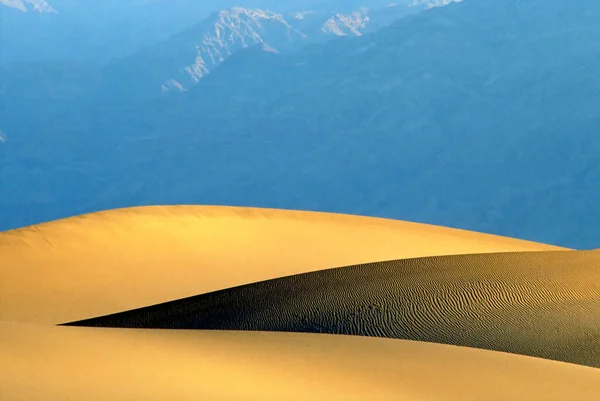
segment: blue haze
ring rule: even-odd
[[[236,53],[187,92],[131,99],[119,72],[89,63],[28,61],[0,65],[0,128],[6,140],[0,143],[0,230],[97,210],[144,204],[225,204],[320,210],[373,215],[452,226],[580,248],[599,247],[600,231],[600,3],[588,0],[504,0],[466,0],[405,17],[372,33],[311,44],[293,52],[271,53],[258,46]],[[139,69],[152,69],[146,59]]]

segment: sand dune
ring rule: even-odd
[[[247,208],[191,206],[171,206],[167,207],[143,207],[115,210],[80,216],[0,233],[0,319],[28,322],[59,323],[112,313],[262,280],[338,266],[375,261],[431,255],[490,252],[557,250],[562,248],[507,238],[453,229],[384,219],[323,213]]]
[[[0,401],[46,401],[65,400],[98,401],[207,400],[240,401],[260,400],[397,401],[597,401],[600,384],[600,369],[473,348],[366,336],[411,338],[500,349],[596,366],[600,362],[599,252],[575,252],[541,244],[440,227],[355,216],[264,209],[184,206],[132,208],[97,213],[0,233]],[[297,333],[124,329],[68,327],[53,324],[97,316],[198,294],[203,295],[94,320],[88,324],[117,324],[134,326],[227,328],[338,332],[362,334],[366,337]],[[398,258],[403,260],[337,268],[332,267]]]
[[[600,370],[522,356],[451,346],[374,338],[290,333],[160,331],[58,327],[0,323],[0,398],[4,401],[47,401],[62,400],[99,401],[173,400],[282,401],[310,400],[347,401],[523,401],[597,401],[600,384]]]
[[[409,339],[459,345],[510,352],[591,366],[600,368],[600,251],[561,251],[460,255],[407,259],[323,270],[256,283],[77,323],[90,326],[317,332]]]

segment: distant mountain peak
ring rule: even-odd
[[[251,18],[255,20],[266,19],[283,19],[282,16],[272,11],[268,10],[253,8],[247,8],[236,6],[230,8],[221,10],[219,12],[219,16],[223,18],[236,18],[247,17]]]
[[[53,7],[44,0],[0,0],[0,4],[9,7],[17,9],[21,11],[26,12],[30,11],[42,13],[58,13]]]
[[[248,28],[254,31],[262,29],[261,21],[275,21],[290,29],[293,29],[286,21],[282,15],[269,10],[257,9],[238,7],[230,7],[232,8],[222,10],[218,12],[218,20],[214,22],[214,27],[217,31],[220,28],[225,28],[235,30],[241,28]]]
[[[463,1],[464,0],[413,0],[412,4],[410,5],[411,7],[416,6],[426,6],[424,7],[431,8],[438,7],[447,5],[451,3],[455,3]]]
[[[213,19],[203,24],[201,33],[195,29],[189,33],[194,35],[199,34],[199,40],[195,52],[195,62],[181,69],[176,78],[171,78],[162,84],[162,91],[166,92],[174,89],[181,91],[196,83],[218,65],[235,52],[241,49],[261,45],[263,50],[269,52],[279,52],[277,43],[270,43],[269,39],[272,35],[273,30],[284,33],[282,37],[291,42],[298,40],[304,41],[308,38],[304,33],[290,25],[282,15],[268,10],[237,7],[233,7],[216,12]]]
[[[323,24],[322,31],[334,34],[338,36],[358,36],[362,35],[362,31],[366,26],[370,18],[368,14],[369,9],[364,7],[349,14],[344,14],[338,13],[330,18]]]
[[[415,4],[409,7],[409,0],[400,5],[390,3],[384,9],[363,7],[350,12],[331,13],[302,10],[297,12],[280,14],[271,10],[236,6],[215,12],[207,19],[144,52],[137,60],[135,55],[115,64],[116,75],[122,74],[124,81],[128,81],[134,77],[140,78],[142,64],[147,72],[146,79],[140,79],[148,84],[140,84],[140,93],[159,93],[159,87],[161,92],[179,92],[186,91],[198,83],[232,55],[249,48],[268,53],[285,53],[298,50],[309,43],[318,43],[342,36],[351,37],[365,34],[387,25],[400,18],[453,0],[412,0]]]

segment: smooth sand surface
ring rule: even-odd
[[[432,255],[491,252],[557,250],[561,248],[508,238],[427,225],[375,218],[324,213],[248,208],[197,206],[159,206],[113,210],[70,218],[0,233],[0,320],[47,323],[61,323],[117,312],[262,280],[327,268],[374,261]]]
[[[600,367],[600,251],[551,251],[441,256],[399,260],[324,270],[255,283],[77,323],[90,326],[196,329],[247,330],[331,333],[407,339],[460,345],[502,351]]]
[[[436,344],[374,338],[290,333],[160,331],[61,327],[0,323],[0,400],[5,401],[44,401],[67,400],[90,401],[163,401],[167,400],[274,401],[316,400],[363,401],[597,401],[600,384],[600,370],[574,365],[502,353]]]

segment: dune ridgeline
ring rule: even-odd
[[[215,206],[156,206],[112,210],[77,216],[0,233],[0,392],[2,401],[75,399],[80,400],[374,400],[441,401],[532,400],[537,401],[598,400],[600,373],[600,251],[578,251],[543,244],[456,229],[370,217],[301,211]]]

